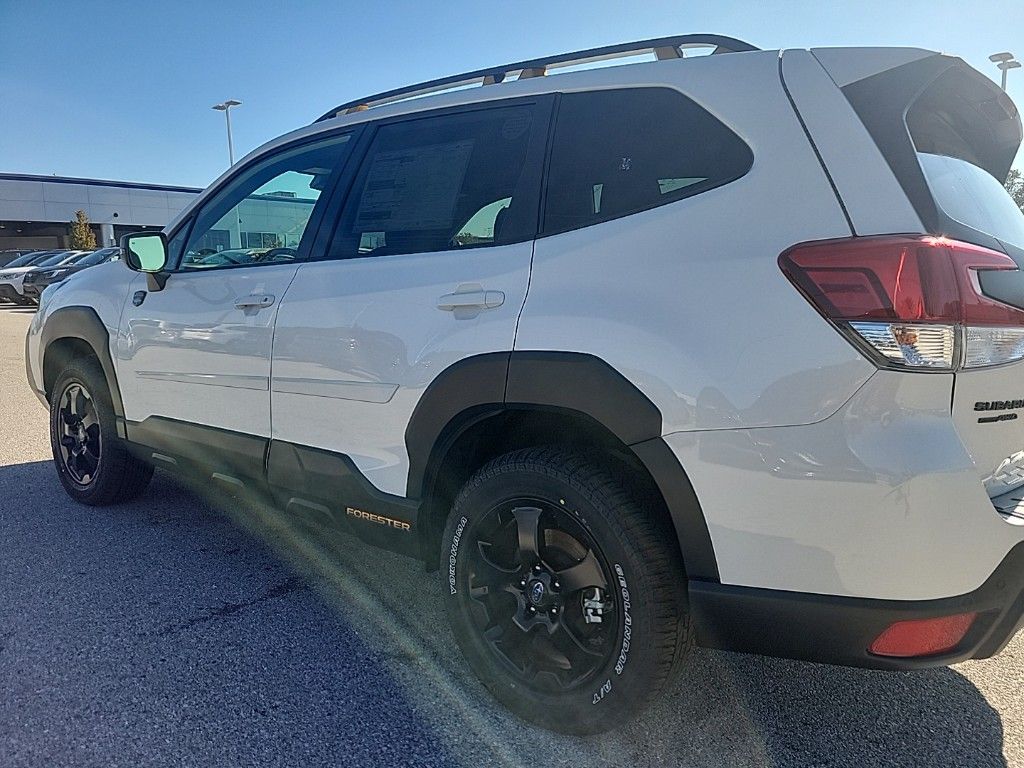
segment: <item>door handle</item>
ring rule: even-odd
[[[245,310],[257,310],[269,307],[274,304],[276,297],[268,294],[262,295],[252,295],[241,297],[236,300],[234,305],[236,309]]]
[[[491,291],[477,290],[465,292],[447,294],[439,298],[437,302],[437,308],[446,311],[454,311],[460,309],[489,309],[499,307],[504,303],[505,297],[504,293],[500,291]]]

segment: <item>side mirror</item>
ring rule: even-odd
[[[121,247],[126,266],[130,269],[147,274],[147,282],[151,291],[163,290],[168,274],[163,271],[167,264],[168,256],[166,238],[162,232],[142,232],[129,234],[122,237],[121,242]]]

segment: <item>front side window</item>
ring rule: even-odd
[[[343,258],[365,255],[430,252],[508,243],[531,238],[535,227],[536,192],[524,177],[534,124],[533,106],[512,106],[417,119],[382,126],[376,134],[354,184],[353,193],[340,222],[331,249],[331,256]]]
[[[548,176],[543,234],[553,234],[613,219],[688,197],[732,181],[747,173],[752,164],[752,153],[744,142],[711,114],[682,94],[665,88],[640,88],[563,94],[559,105]]]
[[[294,261],[316,204],[332,173],[341,165],[348,150],[349,136],[345,135],[281,152],[247,170],[204,205],[197,215],[179,264],[179,269],[192,270]]]

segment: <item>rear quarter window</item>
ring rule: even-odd
[[[966,160],[950,156],[925,153],[919,153],[918,158],[936,203],[949,217],[974,229],[1024,249],[1024,214],[1001,183],[987,171]]]
[[[543,234],[552,234],[592,225],[683,199],[736,180],[749,170],[754,159],[751,150],[739,137],[701,106],[674,90],[663,88],[640,88],[564,94],[560,101],[553,139],[544,213]]]

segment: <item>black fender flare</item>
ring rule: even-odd
[[[718,566],[707,523],[696,495],[683,467],[662,437],[662,414],[647,396],[607,362],[591,354],[556,351],[514,351],[483,354],[465,358],[441,372],[426,389],[415,409],[405,432],[409,463],[407,497],[423,500],[430,492],[433,470],[462,433],[478,421],[510,409],[527,407],[550,408],[580,413],[596,421],[627,446],[652,477],[670,510],[689,578],[719,582]]]
[[[44,373],[46,354],[51,344],[67,338],[72,338],[84,341],[91,347],[103,370],[120,432],[124,431],[124,410],[113,360],[110,352],[109,335],[106,327],[93,307],[79,306],[67,306],[54,311],[46,319],[40,335],[41,360]],[[46,382],[39,382],[44,388]]]

